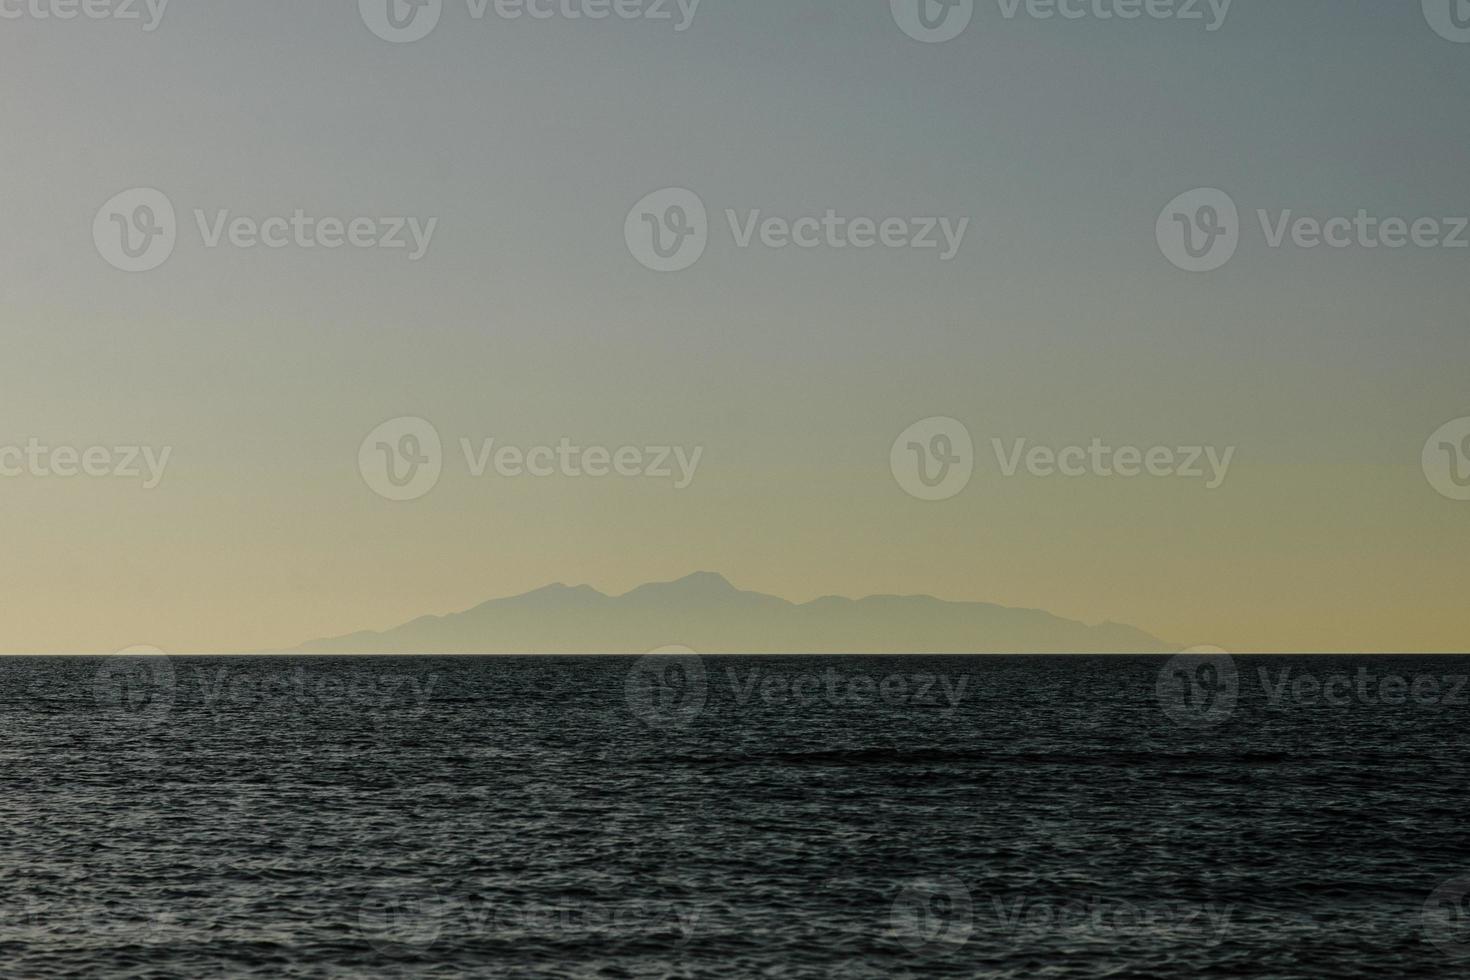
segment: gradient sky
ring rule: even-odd
[[[1470,649],[1470,505],[1437,495],[1420,468],[1424,440],[1445,421],[1470,414],[1469,251],[1266,248],[1254,209],[1413,217],[1468,214],[1470,47],[1437,37],[1416,2],[1236,0],[1221,31],[1173,21],[1008,20],[983,0],[967,33],[945,44],[919,44],[898,31],[885,0],[704,0],[689,31],[647,21],[474,21],[451,0],[435,33],[411,45],[373,37],[352,2],[176,0],[155,32],[124,22],[0,20],[0,171],[5,177],[0,249],[0,443],[173,446],[171,466],[157,490],[114,479],[0,478],[0,651],[98,653],[146,643],[172,652],[268,648],[402,621],[565,580],[613,592],[702,569],[799,601],[825,594],[924,593],[1131,623],[1171,641],[1244,651],[1461,651]],[[929,252],[735,249],[723,224],[724,207],[773,213],[970,217],[964,249],[948,264]],[[203,249],[192,227],[194,207],[243,213],[438,217],[430,254],[414,264],[400,252]],[[682,492],[659,480],[470,479],[455,445],[460,436],[513,443],[703,445],[698,479]],[[1194,480],[1000,477],[988,450],[992,436],[1062,446],[1097,436],[1115,444],[1238,446],[1227,483],[1211,492]],[[689,271],[659,275],[636,264],[622,240],[624,217],[642,195],[671,185],[698,191],[715,225],[707,254]],[[106,265],[91,242],[92,217],[113,194],[139,185],[164,190],[181,212],[181,243],[161,269],[129,275]],[[1174,195],[1199,186],[1228,190],[1246,218],[1243,244],[1223,270],[1191,275],[1169,265],[1154,240],[1155,217]],[[446,441],[446,472],[433,494],[405,504],[376,497],[357,471],[358,444],[385,418],[430,418]],[[938,504],[907,497],[889,472],[888,449],[901,430],[930,415],[963,420],[981,457],[967,490]]]

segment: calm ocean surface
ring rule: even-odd
[[[1470,975],[1470,702],[1470,658],[911,657],[561,658],[187,658],[0,659],[0,965],[3,976],[848,977],[1445,977]]]

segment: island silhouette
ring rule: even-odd
[[[522,595],[491,600],[460,613],[422,617],[382,632],[365,631],[307,642],[291,652],[318,654],[641,654],[675,645],[710,654],[946,654],[1164,653],[1177,649],[1136,627],[1110,622],[1090,625],[1042,611],[977,602],[948,601],[925,595],[878,595],[857,599],[829,596],[802,603],[737,588],[718,573],[698,572],[675,581],[644,584],[616,597],[586,586],[550,585]]]

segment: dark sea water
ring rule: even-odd
[[[763,657],[759,658],[322,658],[0,659],[0,975],[20,977],[406,976],[611,977],[1446,977],[1470,975],[1470,767],[1467,763],[1470,658]]]

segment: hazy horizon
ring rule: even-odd
[[[202,1],[138,6],[141,20],[5,16],[0,26],[6,200],[0,424],[0,653],[289,649],[309,639],[391,627],[567,580],[613,594],[703,568],[796,603],[830,595],[928,595],[1128,624],[1175,643],[1246,652],[1449,652],[1470,650],[1465,553],[1470,549],[1470,351],[1461,232],[1470,51],[1430,4],[1199,3],[1205,19],[1117,18],[1037,16],[1037,4],[981,2],[959,36],[927,44],[898,1],[660,4],[671,17],[510,17],[463,2],[432,3],[424,37],[398,42],[370,0],[284,6]],[[1197,258],[1166,241],[1176,222],[1226,221],[1233,256]],[[1401,219],[1408,245],[1362,244]]]
[[[916,593],[856,595],[821,594],[805,600],[795,600],[732,582],[720,573],[703,568],[669,580],[641,583],[621,592],[606,592],[586,583],[559,581],[546,583],[519,594],[489,597],[471,606],[416,616],[407,621],[326,636],[310,637],[288,647],[253,650],[205,649],[168,651],[146,646],[108,652],[131,656],[285,656],[302,654],[336,656],[578,656],[593,655],[624,656],[631,654],[722,656],[760,655],[777,656],[891,656],[904,653],[932,656],[1162,655],[1168,653],[1230,653],[1210,644],[1187,645],[1156,636],[1141,625],[1106,619],[1089,623],[1059,617],[1044,608],[1008,607],[979,601]],[[676,605],[666,608],[667,617],[649,622],[648,642],[618,650],[615,644],[576,650],[556,648],[554,641],[492,649],[496,642],[455,651],[422,649],[385,651],[372,649],[375,642],[429,622],[458,619],[486,608],[550,595],[587,595],[615,602],[652,590],[683,586],[695,582],[735,596],[752,596],[772,600],[797,611],[828,602],[857,605],[880,600],[914,601],[975,609],[992,609],[1008,613],[1038,613],[1059,624],[1092,630],[1118,627],[1146,641],[1135,648],[1106,650],[1084,645],[1060,647],[1064,652],[1020,648],[940,650],[917,639],[881,650],[832,645],[822,636],[829,649],[778,643],[768,650],[756,645],[702,644],[697,648],[662,640],[692,638],[676,616],[699,612],[697,602],[682,610]],[[1282,651],[1255,652],[1257,656],[1298,656],[1360,654],[1364,651],[1342,650]],[[538,627],[551,635],[570,610],[558,605]],[[1387,656],[1460,656],[1458,651],[1445,650],[1415,653],[1384,651]],[[989,639],[984,633],[975,634],[977,646]]]

